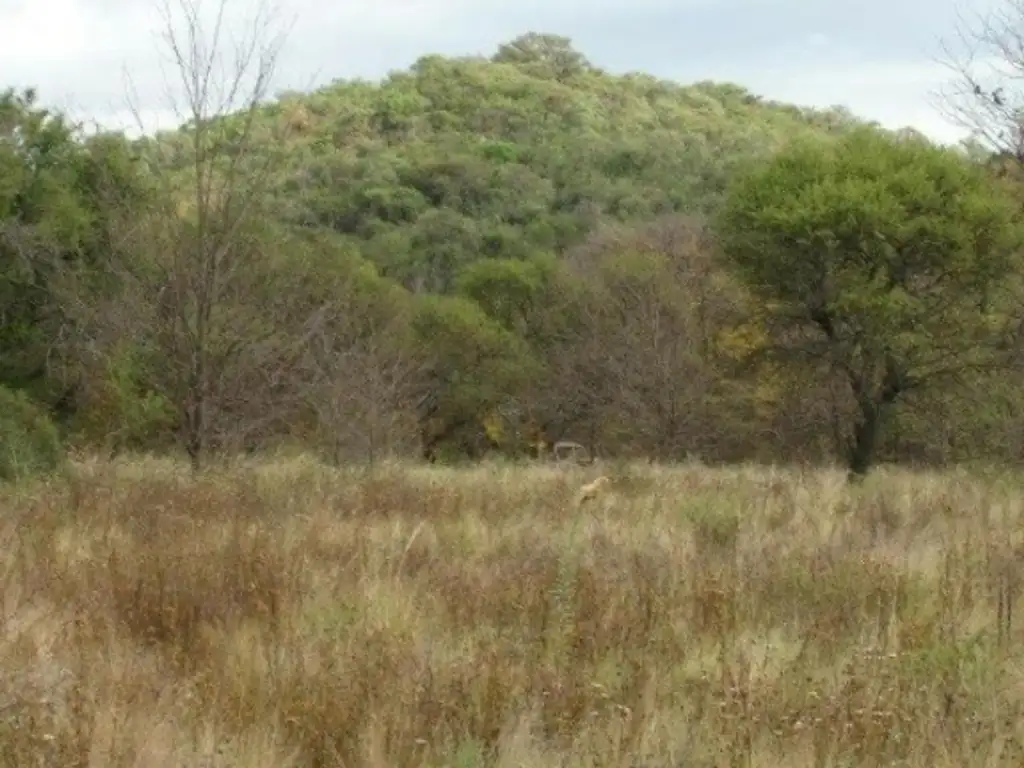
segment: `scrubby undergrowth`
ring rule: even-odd
[[[1024,759],[1024,645],[1020,631],[998,634],[996,588],[1020,538],[1021,503],[1014,479],[884,472],[851,489],[839,473],[689,467],[617,469],[608,494],[578,513],[573,494],[594,472],[494,467],[457,470],[391,467],[345,474],[300,461],[239,466],[195,479],[174,463],[79,463],[62,479],[1,489],[4,634],[0,640],[0,759],[3,765],[209,766],[927,766],[1020,765]]]
[[[64,452],[57,429],[45,410],[22,393],[0,386],[0,482],[23,479],[52,473],[60,467],[64,459]]]

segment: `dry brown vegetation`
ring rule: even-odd
[[[0,651],[0,761],[3,765],[118,766],[925,766],[1020,765],[1024,759],[1024,645],[1019,632],[997,633],[997,586],[1013,567],[1021,520],[1020,486],[1012,478],[884,472],[850,488],[840,473],[795,470],[628,467],[487,467],[448,469],[389,466],[338,472],[301,459],[232,466],[193,478],[185,466],[151,460],[77,463],[59,480],[2,489],[3,636]],[[573,494],[600,470],[612,479],[607,493],[579,512]]]

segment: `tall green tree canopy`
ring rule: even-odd
[[[764,302],[775,330],[774,348],[825,365],[842,379],[853,399],[855,416],[847,431],[847,459],[854,474],[868,471],[885,412],[907,392],[937,381],[953,381],[964,372],[998,365],[1016,327],[1015,317],[1022,232],[1017,207],[1004,188],[962,155],[915,138],[901,137],[864,127],[840,137],[801,140],[732,184],[717,223],[724,258]]]
[[[127,141],[118,136],[99,135],[82,142],[75,126],[60,114],[39,105],[35,90],[15,91],[10,89],[0,92],[0,384],[40,390],[48,357],[56,337],[61,333],[62,309],[54,291],[54,277],[62,270],[88,261],[107,246],[108,220],[113,213],[112,198],[136,193],[141,189]]]

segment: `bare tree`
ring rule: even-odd
[[[416,389],[421,363],[404,342],[400,318],[392,317],[380,323],[354,315],[351,306],[334,306],[322,312],[305,354],[303,369],[308,386],[304,401],[315,413],[320,430],[337,465],[358,455],[370,463],[385,456],[405,454],[414,450],[417,438]]]
[[[939,106],[948,118],[971,133],[973,140],[998,155],[1024,163],[1024,91],[1020,86],[1024,73],[1024,0],[1006,0],[1001,6],[989,11],[962,18],[956,34],[942,44],[942,61],[953,73],[952,81],[938,94]]]
[[[94,358],[110,353],[112,339],[129,338],[143,350],[150,365],[147,378],[173,409],[179,441],[197,470],[212,447],[249,443],[273,422],[283,418],[289,377],[314,329],[308,321],[314,313],[299,290],[289,291],[290,266],[280,257],[282,235],[267,224],[267,193],[289,129],[288,121],[273,122],[265,104],[283,41],[273,7],[261,4],[248,20],[229,19],[230,0],[214,0],[211,7],[199,0],[162,0],[163,36],[178,87],[168,84],[168,100],[183,124],[177,131],[143,142],[153,192],[144,202],[130,201],[108,263],[107,301],[78,303]],[[144,134],[141,111],[131,96],[133,111]]]
[[[599,343],[600,354],[591,359],[586,395],[600,414],[606,441],[648,455],[676,458],[690,452],[715,452],[720,437],[709,404],[719,376],[714,367],[714,338],[731,310],[735,313],[712,259],[710,241],[702,222],[686,217],[668,216],[637,228],[607,227],[569,254],[570,263],[594,286],[596,299],[587,308],[587,329]]]

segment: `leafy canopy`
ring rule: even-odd
[[[954,152],[915,138],[900,138],[872,128],[860,128],[840,138],[800,140],[762,166],[738,179],[730,190],[719,218],[720,243],[726,260],[780,317],[811,325],[818,333],[802,340],[805,347],[832,341],[831,353],[845,365],[854,365],[859,357],[886,357],[913,379],[953,371],[991,350],[977,345],[1005,331],[1022,239],[1019,215],[1009,195],[980,168]]]

